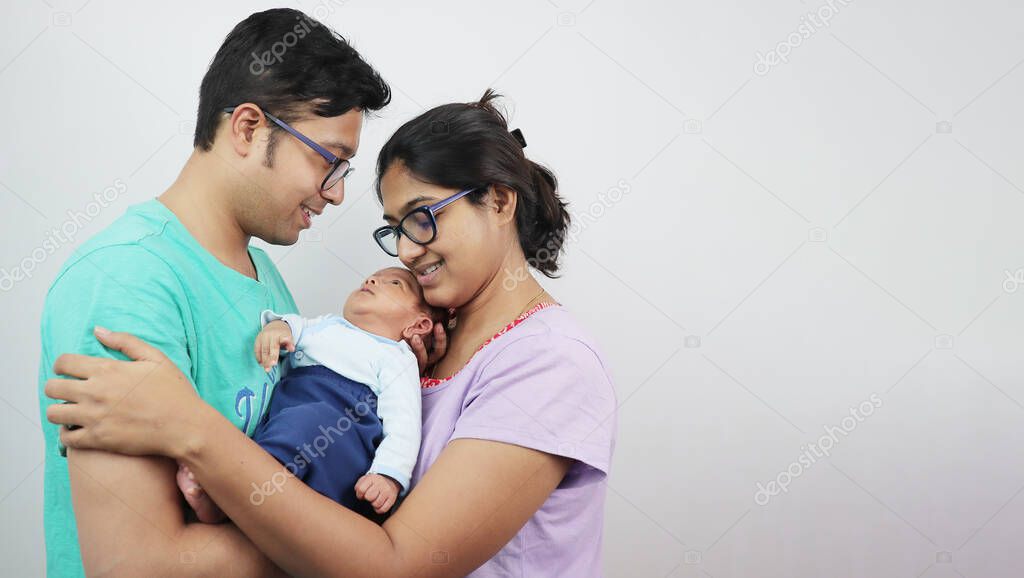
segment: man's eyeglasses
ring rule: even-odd
[[[293,128],[269,112],[263,111],[263,115],[310,147],[323,157],[330,165],[330,169],[321,184],[321,191],[327,191],[354,171],[349,160],[339,158],[322,146]],[[229,114],[233,113],[236,107],[229,107],[222,110]]]
[[[434,241],[437,235],[437,224],[435,216],[441,210],[452,203],[471,193],[481,190],[483,188],[472,188],[457,193],[434,204],[416,208],[405,215],[396,227],[387,225],[380,227],[373,232],[373,238],[384,252],[391,256],[398,257],[398,240],[403,234],[411,241],[419,245],[426,245]]]

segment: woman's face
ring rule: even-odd
[[[462,198],[445,207],[436,215],[437,235],[433,242],[425,246],[413,243],[403,235],[397,244],[400,261],[413,272],[422,287],[426,301],[434,306],[457,308],[467,303],[497,277],[510,243],[507,227],[500,227],[501,220],[489,203],[482,206],[473,205],[467,198]],[[438,202],[460,191],[424,183],[416,179],[400,161],[391,165],[380,180],[385,222],[394,226],[411,210]]]

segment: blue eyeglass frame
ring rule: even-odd
[[[397,248],[399,240],[403,235],[412,242],[418,245],[424,246],[434,241],[437,235],[437,229],[436,214],[449,205],[471,193],[485,189],[487,187],[473,187],[459,192],[436,203],[419,207],[406,213],[396,226],[384,225],[374,230],[373,237],[378,246],[387,254],[394,257],[398,256]],[[428,241],[419,241],[408,234],[403,224],[411,217],[419,213],[427,215],[431,228],[431,234]],[[396,248],[395,252],[390,251],[384,244],[382,238],[385,233],[390,233],[394,235]]]
[[[328,190],[351,174],[355,169],[349,160],[338,157],[325,148],[272,114],[261,109],[264,115],[273,122],[292,135],[307,145],[319,154],[331,165],[321,184],[321,191]],[[341,176],[328,185],[328,181],[337,170],[342,170]],[[222,111],[231,115],[238,107],[227,107]]]

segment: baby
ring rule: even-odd
[[[405,340],[419,334],[424,341],[432,335],[433,325],[443,320],[443,311],[425,304],[422,290],[409,270],[388,267],[372,275],[346,299],[341,317],[333,314],[310,319],[264,311],[255,345],[255,357],[268,372],[277,364],[281,349],[288,351],[282,377],[274,391],[267,411],[252,438],[296,476],[318,492],[367,517],[388,512],[400,496],[406,494],[419,449],[421,432],[421,399],[417,359]],[[224,519],[224,514],[196,482],[186,466],[180,464],[177,476],[178,485],[200,521],[214,524]],[[254,483],[253,501],[264,498],[267,490]]]

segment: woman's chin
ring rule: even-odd
[[[453,297],[446,289],[446,285],[442,283],[437,285],[429,286],[422,288],[425,302],[434,307],[448,308],[457,307],[451,304]]]

